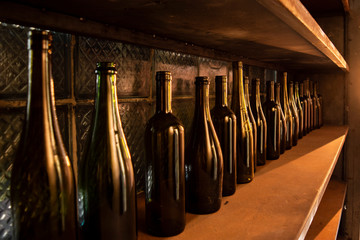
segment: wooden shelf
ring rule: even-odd
[[[224,197],[221,209],[214,214],[202,215],[187,214],[187,224],[183,233],[170,239],[271,239],[304,239],[324,193],[346,138],[348,127],[344,126],[325,126],[320,129],[313,131],[298,142],[299,145],[284,153],[278,160],[268,161],[264,167],[258,167],[253,182],[248,184],[238,185],[236,193],[232,196]],[[138,202],[139,240],[150,239],[161,239],[144,234],[144,198],[140,198]]]
[[[323,240],[336,239],[337,235],[343,208],[346,192],[346,183],[333,179],[331,179],[325,192],[319,207],[313,220],[305,239],[308,240]]]
[[[55,0],[51,1],[33,0],[17,0],[9,2],[0,1],[0,21],[15,23],[38,27],[111,39],[201,56],[232,61],[242,60],[244,62],[255,60],[273,67],[282,67],[286,69],[310,69],[317,68],[326,69],[330,68],[348,71],[349,67],[342,56],[299,0],[258,0],[254,1],[244,0],[216,1],[218,0],[196,1],[188,0],[158,1],[138,0],[132,1],[120,0],[116,1],[78,0]]]

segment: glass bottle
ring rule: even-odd
[[[182,232],[185,227],[185,177],[184,154],[184,125],[172,114],[171,101],[172,94],[171,93],[172,77],[170,72],[166,71],[161,71],[156,73],[156,113],[147,123],[145,133],[145,147],[146,153],[145,176],[145,208],[146,224],[148,232],[153,235],[165,237],[176,235]]]
[[[299,83],[297,82],[295,82],[294,87],[295,85],[294,92],[294,99],[297,110],[297,112],[299,120],[299,124],[298,139],[301,139],[303,136],[304,118],[303,114],[303,110],[301,106],[301,103],[299,95]]]
[[[216,76],[215,80],[216,86],[216,99],[214,108],[211,110],[211,114],[214,127],[216,131],[221,146],[223,157],[223,196],[228,196],[234,194],[236,189],[236,117],[232,110],[228,109],[227,96],[227,80],[226,76]]]
[[[311,129],[315,129],[318,128],[318,111],[317,96],[315,94],[314,82],[312,81],[310,81],[310,93],[312,101],[313,111],[313,115],[312,124],[313,128]]]
[[[317,84],[318,83],[314,82],[313,92],[313,101],[315,102],[314,106],[314,122],[315,128],[320,128],[321,126],[321,121],[323,121],[319,118],[322,118],[321,113],[321,107],[317,92]]]
[[[12,168],[10,192],[14,229],[14,239],[39,240],[51,239],[58,240],[62,239],[77,240],[77,205],[76,186],[73,167],[64,146],[61,135],[56,113],[54,87],[51,70],[51,35],[46,31],[33,31],[29,33],[28,44],[29,56],[28,81],[28,94],[26,112],[26,118],[18,149]]]
[[[263,105],[264,112],[267,123],[267,159],[272,160],[278,159],[280,156],[280,129],[281,113],[281,109],[279,105],[275,102],[274,81],[267,81],[267,89],[266,100]]]
[[[256,164],[259,165],[257,166],[264,165],[266,162],[267,144],[267,124],[265,116],[261,105],[260,94],[260,79],[257,78],[252,81],[252,98],[251,105],[252,111],[254,114],[254,118],[256,123],[257,129],[257,144],[255,147],[257,154]]]
[[[243,66],[242,62],[233,62],[233,86],[232,103],[231,108],[236,115],[237,125],[237,151],[236,149],[237,157],[237,183],[247,183],[253,180],[254,176],[254,154],[253,135],[252,124],[247,111],[244,91],[243,82]]]
[[[194,118],[192,128],[192,134],[190,138],[190,141],[186,149],[187,156],[185,160],[186,194],[186,210],[189,212],[199,214],[205,214],[217,211],[221,207],[223,175],[223,159],[220,144],[214,127],[211,119],[209,105],[209,82],[208,77],[196,77],[196,98]]]
[[[83,231],[84,239],[137,239],[135,183],[133,167],[129,150],[122,126],[119,112],[116,87],[116,71],[114,63],[106,62],[97,63],[96,74],[96,92],[93,117],[89,140],[81,166],[79,173],[79,184],[80,192],[83,196],[84,216]]]
[[[313,121],[314,115],[313,106],[313,102],[311,96],[309,87],[310,83],[310,80],[308,79],[304,80],[306,81],[305,96],[306,94],[308,105],[308,132],[310,132],[313,128]]]
[[[319,101],[319,119],[320,127],[323,126],[324,122],[323,121],[323,99],[321,94],[317,93],[317,94]]]
[[[287,72],[284,72],[281,84],[282,85],[281,92],[281,97],[280,99],[285,118],[287,132],[286,139],[286,149],[291,149],[291,148],[293,144],[292,142],[293,138],[293,118],[292,113],[290,107],[288,94],[287,85]]]
[[[293,83],[291,80],[289,83],[289,90],[288,94],[289,98],[289,104],[291,112],[293,125],[293,131],[292,146],[296,146],[298,141],[299,129],[299,117],[297,111],[297,109],[294,97],[294,92]]]
[[[281,106],[280,96],[281,94],[281,87],[280,83],[276,83],[275,85],[276,99],[276,103],[280,108],[280,154],[282,154],[285,152],[286,148],[286,143],[287,129],[285,116]]]
[[[253,137],[253,145],[254,151],[253,149],[254,161],[254,172],[256,172],[257,160],[257,125],[253,114],[251,108],[249,93],[249,80],[247,76],[245,76],[244,79],[244,88],[245,98],[246,108],[252,125]]]
[[[307,99],[304,95],[304,82],[300,82],[300,90],[299,94],[301,106],[303,111],[303,136],[305,136],[307,134],[308,130],[308,104]]]

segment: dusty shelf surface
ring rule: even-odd
[[[185,231],[179,235],[168,239],[267,239],[304,239],[324,193],[344,143],[348,130],[348,126],[325,126],[320,129],[313,131],[300,140],[297,146],[285,152],[278,160],[268,161],[265,166],[258,167],[253,182],[248,184],[238,185],[236,192],[233,196],[223,198],[222,207],[218,212],[207,215],[196,215],[187,213]],[[139,198],[138,202],[139,240],[148,239],[164,239],[151,236],[145,233],[144,226],[144,198]]]
[[[348,70],[348,65],[339,52],[299,0],[235,0],[223,1],[213,0],[199,1],[185,0],[159,1],[137,0],[133,1],[61,0],[46,1],[36,0],[0,1],[0,21],[43,27],[51,29],[117,40],[185,53],[220,59],[236,61],[250,59],[291,69],[316,68],[327,68]]]
[[[346,183],[335,179],[331,179],[325,192],[319,207],[314,218],[306,236],[305,240],[322,240],[337,239],[337,236],[344,203],[346,192]]]

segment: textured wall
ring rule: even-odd
[[[130,150],[135,171],[137,190],[142,191],[144,184],[144,166],[145,162],[143,137],[147,120],[155,113],[155,84],[154,77],[156,71],[167,70],[172,72],[173,80],[173,113],[184,123],[186,131],[186,141],[190,135],[192,120],[194,112],[195,77],[201,75],[209,76],[211,81],[210,90],[210,106],[214,106],[215,82],[215,75],[227,75],[229,79],[229,94],[232,90],[232,63],[189,55],[110,41],[54,32],[53,70],[58,119],[62,130],[62,134],[66,147],[75,167],[82,158],[84,146],[87,140],[92,116],[95,87],[95,66],[97,61],[114,61],[117,65],[117,82],[120,113],[124,130]],[[25,114],[28,72],[27,33],[29,29],[19,26],[8,25],[3,23],[0,26],[0,239],[11,239],[12,223],[10,213],[9,191],[12,160],[16,153]],[[251,78],[260,77],[263,81],[275,79],[275,71],[253,66],[245,66],[245,74]],[[265,92],[264,83],[261,89]]]

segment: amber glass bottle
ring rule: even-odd
[[[303,111],[303,136],[305,136],[307,134],[308,130],[308,105],[306,97],[304,97],[304,83],[302,82],[300,82],[299,95],[300,99],[301,107]]]
[[[136,194],[133,167],[129,150],[123,130],[119,113],[116,86],[116,71],[114,63],[106,62],[97,63],[96,74],[96,91],[93,118],[90,133],[90,138],[80,170],[79,175],[80,192],[83,196],[84,202],[84,218],[83,229],[84,239],[137,239],[136,211]]]
[[[216,76],[215,80],[216,84],[216,99],[214,108],[211,111],[212,120],[221,146],[223,157],[223,196],[228,196],[234,194],[236,189],[236,117],[232,110],[228,109],[227,98],[227,80],[226,76]]]
[[[28,93],[25,122],[18,150],[12,166],[10,193],[14,228],[14,239],[21,240],[49,240],[47,239],[58,240],[64,239],[77,240],[77,207],[75,178],[71,162],[66,152],[62,139],[56,113],[53,79],[51,72],[51,35],[46,31],[33,31],[29,33],[28,47],[29,53],[28,86]]]
[[[284,113],[287,131],[286,140],[286,149],[290,149],[293,145],[292,141],[293,139],[293,129],[294,131],[293,124],[293,118],[292,113],[290,107],[288,94],[287,83],[287,74],[288,73],[284,72],[281,84],[281,97],[280,99],[282,108]]]
[[[185,169],[186,183],[186,208],[188,212],[199,214],[211,213],[216,211],[221,207],[223,176],[223,160],[221,148],[216,132],[211,119],[209,105],[209,82],[208,77],[196,77],[196,98],[194,118],[192,128],[189,144],[186,149]]]
[[[318,109],[317,96],[315,95],[314,82],[312,81],[310,81],[310,94],[312,101],[313,113],[312,124],[313,128],[311,129],[317,129],[318,127]]]
[[[310,90],[309,88],[310,84],[310,80],[308,79],[306,79],[305,82],[306,82],[305,93],[307,99],[308,105],[308,132],[312,131],[313,129],[313,125],[314,113],[313,102],[311,96]]]
[[[267,123],[267,159],[272,160],[278,159],[280,156],[280,133],[281,109],[279,105],[275,103],[274,81],[267,81],[267,89],[266,100],[263,105],[265,116]]]
[[[294,95],[294,99],[297,110],[297,112],[299,119],[299,126],[298,137],[300,140],[303,136],[304,121],[303,110],[301,106],[301,103],[299,93],[299,83],[297,82],[295,82]]]
[[[251,107],[257,127],[257,144],[255,147],[257,154],[257,158],[256,163],[258,166],[263,165],[266,163],[267,144],[267,124],[265,116],[261,105],[260,94],[260,79],[254,79],[252,82],[252,92]]]
[[[286,143],[287,129],[285,116],[281,106],[281,100],[280,102],[281,92],[281,87],[280,83],[276,83],[275,86],[276,97],[276,101],[275,101],[280,108],[280,154],[282,154],[285,152],[286,148]]]
[[[185,182],[184,149],[184,125],[172,114],[171,101],[171,86],[172,80],[171,73],[167,71],[161,71],[156,73],[156,113],[147,123],[145,133],[146,165],[145,163],[145,205],[146,225],[149,233],[158,236],[168,237],[181,233],[184,229],[185,225]]]
[[[321,107],[319,99],[317,92],[317,84],[318,83],[314,82],[313,93],[313,100],[315,104],[314,105],[314,124],[315,128],[320,128],[321,126],[322,117],[321,114]]]
[[[249,87],[249,80],[247,76],[245,76],[244,79],[244,90],[246,106],[247,111],[252,125],[253,137],[253,143],[254,151],[253,149],[254,159],[254,172],[256,171],[257,159],[257,125],[253,114],[251,108],[250,100]]]
[[[293,83],[291,80],[289,83],[289,90],[288,94],[289,98],[289,104],[292,116],[293,127],[293,131],[292,146],[296,146],[298,142],[299,128],[299,118],[297,109],[294,97],[294,92]]]
[[[237,183],[247,183],[253,180],[254,174],[254,153],[252,124],[247,111],[243,83],[243,66],[242,62],[233,62],[233,86],[232,103],[231,108],[236,115],[237,125],[237,151],[236,149],[237,157]]]

